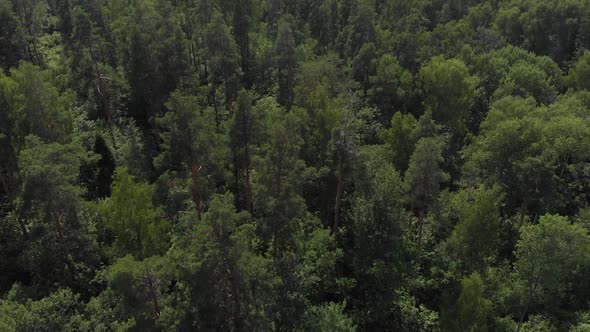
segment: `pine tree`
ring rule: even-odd
[[[294,91],[295,77],[297,62],[295,47],[296,47],[291,25],[286,19],[282,19],[279,23],[275,46],[276,65],[278,86],[277,99],[281,105],[285,106],[289,111],[293,105],[294,99]]]
[[[218,12],[216,12],[207,26],[205,34],[205,44],[207,53],[207,65],[209,73],[208,79],[210,86],[210,100],[216,111],[217,121],[220,122],[219,115],[221,108],[217,90],[220,86],[223,86],[223,95],[225,99],[225,105],[226,111],[230,111],[238,93],[240,78],[242,75],[242,71],[239,65],[239,56],[238,47],[222,15]]]

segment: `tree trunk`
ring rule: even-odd
[[[27,23],[27,29],[31,39],[29,42],[30,45],[32,45],[33,51],[31,54],[31,58],[35,57],[35,64],[43,68],[45,68],[43,61],[41,59],[40,53],[39,53],[37,45],[37,38],[34,33],[31,27],[32,22],[31,24],[30,21],[28,25]],[[30,51],[30,47],[28,47],[29,49]]]
[[[252,215],[253,211],[252,194],[251,183],[250,176],[251,178],[249,166],[248,165],[245,171],[246,172],[245,181],[245,195],[246,201],[245,199],[246,210]]]
[[[273,253],[276,258],[278,255],[278,235],[279,231],[278,222],[282,219],[279,215],[279,218],[275,218],[275,220],[273,220]],[[276,195],[277,200],[280,196],[282,191],[282,179],[281,175],[282,171],[282,158],[280,158],[278,164],[278,173],[276,181],[277,181],[277,189]]]
[[[148,271],[148,272],[146,277],[148,285],[148,289],[153,306],[154,313],[154,317],[157,318],[159,317],[161,311],[160,308],[157,291],[155,287],[157,285],[154,281],[154,276],[152,270]]]
[[[336,233],[338,229],[339,223],[339,213],[341,205],[342,195],[344,187],[344,179],[341,173],[343,172],[340,172],[337,182],[337,188],[335,202],[335,208],[334,206],[335,211],[334,213],[335,217],[334,218],[333,233]]]
[[[93,64],[94,69],[96,78],[96,89],[99,95],[102,106],[103,111],[103,115],[105,119],[110,126],[111,123],[111,113],[108,101],[106,97],[103,93],[102,84],[102,77],[98,65],[97,61],[95,60],[93,48],[90,44],[88,47],[90,54],[90,58]]]
[[[421,253],[422,238],[423,228],[423,218],[420,216],[418,219],[418,233],[417,246],[417,250],[419,256]]]
[[[522,313],[521,314],[517,327],[516,332],[520,332],[521,327],[525,317],[528,311],[533,294],[536,288],[537,283],[538,283],[540,278],[540,274],[534,279],[536,280],[531,280],[531,284],[529,286],[529,290],[526,303]]]
[[[65,243],[64,230],[62,223],[62,219],[64,218],[64,211],[58,214],[54,213],[54,216],[57,229],[59,243],[61,244]],[[76,272],[77,270],[74,263],[73,263],[69,248],[67,245],[63,247],[65,251],[65,258],[64,260],[74,279],[77,274]]]
[[[200,217],[201,209],[201,201],[199,185],[199,174],[202,168],[202,166],[197,162],[193,162],[191,166],[192,188],[192,197],[196,208],[199,215]]]
[[[526,200],[523,200],[520,211],[520,215],[519,228],[523,226],[524,220],[526,216],[526,208],[527,204]]]
[[[246,145],[245,154],[246,152],[245,183],[245,203],[247,211],[252,215],[253,211],[252,193],[251,182],[251,175],[250,171],[251,163],[249,153],[248,145]]]
[[[136,242],[138,254],[138,256],[137,256],[139,260],[143,260],[143,245],[141,235],[141,226],[138,225],[136,231]]]
[[[240,295],[239,288],[237,283],[238,277],[234,267],[232,266],[227,270],[229,275],[232,295],[232,307],[234,319],[233,323],[235,331],[243,331],[241,312],[240,307]]]
[[[229,83],[229,78],[227,78],[225,84],[225,89],[226,107],[226,111],[231,114],[232,110],[233,101],[233,97],[231,92],[230,81]]]

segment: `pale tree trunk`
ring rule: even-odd
[[[281,194],[282,190],[282,165],[283,159],[279,158],[277,170],[278,176],[277,174],[276,183],[276,192],[277,198],[276,196],[277,200]],[[278,245],[279,247],[278,240],[279,226],[277,220],[276,221],[276,217],[274,221],[273,219],[273,253],[276,258],[278,255]],[[283,218],[278,218],[281,219]]]
[[[523,323],[532,299],[535,290],[536,290],[541,274],[540,276],[540,272],[536,277],[531,277],[529,284],[529,289],[528,291],[526,303],[524,308],[521,314],[517,327],[516,332],[520,332]],[[530,273],[534,273],[534,263],[532,267],[532,272]]]
[[[253,211],[252,193],[251,182],[250,161],[248,160],[245,172],[245,189],[246,193],[245,194],[246,198],[245,203],[247,211],[252,215]]]
[[[196,208],[199,215],[200,217],[201,209],[201,201],[199,183],[199,175],[202,168],[202,166],[197,162],[193,162],[191,166],[192,188],[192,197]]]
[[[417,247],[418,255],[421,255],[423,231],[424,218],[423,216],[419,216],[418,219],[418,232]]]
[[[344,179],[341,171],[340,173],[337,180],[337,186],[335,202],[335,208],[334,206],[335,211],[334,213],[335,217],[334,218],[333,233],[336,233],[338,231],[339,221],[340,214],[339,213],[341,205],[343,191],[344,189]]]
[[[145,279],[147,283],[148,291],[152,302],[154,313],[154,317],[157,319],[160,315],[161,310],[160,307],[158,296],[157,285],[158,281],[154,276],[153,271],[149,270],[146,275]]]

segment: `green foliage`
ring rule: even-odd
[[[17,65],[18,61],[24,58],[24,37],[18,28],[18,19],[14,12],[12,3],[7,0],[0,1],[0,15],[3,23],[0,29],[0,46],[0,68],[9,68]]]
[[[526,292],[523,301],[523,307],[519,324],[520,326],[524,317],[535,303],[543,302],[544,296],[548,295],[558,299],[570,292],[574,291],[569,280],[577,280],[590,263],[587,253],[590,240],[587,230],[578,224],[573,224],[565,217],[554,215],[541,216],[539,225],[528,225],[521,228],[520,239],[517,244],[516,257],[516,272],[524,284]]]
[[[117,128],[112,128],[103,134],[108,148],[112,151],[116,166],[127,168],[131,175],[136,177],[145,179],[147,176],[146,172],[147,170],[148,161],[144,153],[145,147],[144,137],[134,121],[120,124]]]
[[[272,251],[275,256],[289,244],[292,222],[305,216],[305,203],[300,194],[300,185],[306,170],[305,162],[298,157],[302,142],[299,129],[300,123],[296,113],[292,112],[286,113],[273,99],[263,99],[256,107],[264,110],[264,132],[268,135],[263,138],[264,143],[254,161],[255,169],[260,170],[254,174],[253,183],[254,208],[257,212],[256,217],[263,221],[263,240],[272,245]]]
[[[106,273],[106,280],[115,300],[120,302],[123,309],[122,316],[132,321],[135,329],[153,329],[160,325],[159,319],[166,314],[167,306],[171,304],[167,293],[171,286],[173,276],[170,264],[165,258],[155,256],[148,258],[143,261],[137,261],[131,256],[125,256],[111,265]]]
[[[136,182],[126,168],[118,168],[114,176],[112,196],[101,203],[100,210],[106,226],[113,232],[116,238],[114,245],[114,255],[119,256],[131,254],[140,259],[145,257],[164,252],[167,246],[167,240],[165,235],[169,226],[167,221],[159,219],[159,211],[152,205],[152,186],[146,183]]]
[[[408,204],[418,213],[423,215],[427,213],[429,209],[433,207],[438,197],[440,190],[440,185],[448,180],[448,174],[441,169],[441,165],[444,160],[443,154],[444,142],[440,138],[434,137],[424,137],[417,142],[415,149],[410,158],[408,169],[404,177],[404,185],[406,189],[408,197]]]
[[[350,291],[350,304],[356,307],[354,314],[358,322],[364,325],[379,327],[385,327],[393,324],[391,315],[395,292],[400,286],[400,282],[408,271],[405,263],[409,255],[404,235],[407,222],[407,217],[401,203],[403,195],[401,178],[388,160],[383,150],[376,147],[362,149],[360,159],[365,161],[355,183],[358,189],[350,199],[351,208],[348,227],[353,242],[346,255],[348,263],[353,270],[354,286]]]
[[[530,317],[528,321],[522,325],[521,331],[540,332],[552,332],[556,331],[555,327],[548,320],[541,316],[536,315],[531,317]]]
[[[529,291],[531,292],[530,296],[536,296],[540,290],[554,291],[562,286],[560,281],[575,272],[576,268],[588,265],[588,258],[586,254],[590,239],[585,229],[577,224],[571,224],[566,217],[551,215],[546,215],[541,217],[538,225],[527,225],[522,228],[516,252],[517,260],[516,265],[517,271],[523,280],[527,280]]]
[[[558,175],[564,175],[559,170],[567,164],[581,161],[587,153],[585,138],[588,133],[584,121],[573,114],[556,111],[565,100],[554,105],[550,108],[535,106],[535,101],[531,98],[526,99],[511,97],[506,97],[494,103],[486,119],[481,126],[481,133],[473,143],[465,150],[469,160],[465,169],[473,175],[482,171],[486,173],[487,183],[500,183],[507,194],[507,203],[510,209],[520,208],[523,213],[532,209],[541,212],[553,209],[562,205],[551,189],[558,184]]]
[[[4,331],[10,332],[13,331],[74,331],[77,329],[75,317],[79,314],[82,306],[77,295],[73,294],[71,290],[67,289],[60,290],[40,300],[36,301],[29,299],[23,298],[19,291],[19,287],[15,286],[6,297],[0,301],[0,328]]]
[[[205,34],[205,40],[207,61],[209,69],[209,80],[211,83],[212,96],[217,100],[217,91],[220,85],[224,86],[223,95],[225,99],[226,110],[230,110],[237,95],[239,79],[242,73],[239,63],[239,57],[238,48],[230,33],[229,27],[227,26],[221,13],[216,12],[207,26]],[[217,111],[217,102],[216,100],[215,105]]]
[[[396,112],[391,119],[391,127],[381,132],[380,137],[391,151],[392,159],[397,170],[404,172],[407,168],[416,143],[415,131],[419,124],[412,114],[403,114],[399,112]]]
[[[350,16],[347,23],[349,23],[347,31],[346,49],[349,56],[355,55],[362,47],[365,43],[374,42],[376,33],[374,24],[373,22],[375,18],[374,7],[368,2],[363,2],[351,1],[349,10],[351,15]]]
[[[588,313],[584,313],[579,315],[578,321],[570,330],[570,331],[575,332],[583,332],[590,331],[590,327]]]
[[[254,147],[260,140],[260,131],[262,125],[260,115],[252,111],[252,97],[243,89],[238,96],[237,107],[230,122],[230,143],[234,161],[234,173],[236,184],[237,198],[239,202],[239,207],[248,211],[252,210],[251,166],[252,156]]]
[[[316,331],[352,332],[357,330],[357,329],[352,320],[343,313],[346,303],[338,304],[332,303],[318,307],[312,307],[310,310],[310,320],[308,329]]]
[[[426,332],[427,331],[440,331],[438,313],[427,308],[422,304],[418,305],[416,299],[405,291],[402,290],[397,293],[396,306],[400,313],[400,328],[406,331]]]
[[[523,4],[520,19],[525,38],[524,43],[526,47],[540,54],[550,54],[556,61],[561,62],[568,59],[579,35],[575,31],[579,28],[581,16],[584,12],[584,1],[570,0],[568,1],[547,1],[539,3],[532,1],[527,1]]]
[[[277,101],[289,110],[293,104],[294,98],[294,88],[297,59],[295,51],[295,42],[291,25],[289,22],[283,19],[279,22],[278,31],[275,43],[275,52],[278,84]]]
[[[213,329],[221,327],[229,329],[268,330],[271,318],[270,312],[274,301],[271,295],[278,281],[271,271],[269,259],[256,253],[258,241],[255,235],[255,225],[249,221],[249,216],[246,212],[235,213],[232,194],[212,196],[208,211],[203,214],[202,219],[195,222],[194,215],[188,216],[182,220],[184,231],[174,239],[174,245],[170,253],[179,277],[181,277],[189,291],[188,295],[193,306],[189,308],[181,322],[181,327],[197,326],[201,329]]]
[[[18,224],[23,238],[21,257],[10,257],[11,260],[18,259],[21,268],[33,279],[52,290],[57,286],[69,286],[78,291],[90,291],[91,287],[88,283],[92,278],[92,269],[99,265],[92,226],[84,213],[85,209],[81,200],[82,190],[77,186],[80,164],[88,158],[77,141],[67,145],[56,143],[45,144],[34,136],[27,136],[26,144],[19,156],[19,169],[23,180],[20,193],[17,199],[14,218],[6,219]]]
[[[590,52],[585,51],[581,57],[578,60],[574,66],[570,69],[568,77],[570,85],[575,88],[581,90],[590,90],[590,82],[587,80],[590,75]]]
[[[14,331],[466,331],[586,331],[590,292],[589,236],[590,224],[590,52],[590,8],[588,0],[313,0],[297,1],[275,0],[0,0],[0,330]]]
[[[492,257],[496,254],[499,245],[500,221],[500,210],[503,197],[500,193],[497,187],[489,189],[481,186],[477,188],[469,188],[456,194],[455,198],[457,206],[459,221],[448,240],[449,249],[457,259],[463,261],[467,270],[477,269],[485,266],[486,258]]]
[[[291,239],[292,243],[290,247],[283,250],[280,257],[273,257],[272,265],[280,282],[276,287],[275,293],[283,295],[276,299],[275,310],[276,314],[274,324],[289,330],[294,330],[306,328],[306,324],[310,323],[308,318],[309,310],[320,304],[327,295],[335,293],[339,290],[337,267],[343,256],[343,252],[337,245],[336,239],[328,230],[320,228],[317,219],[310,218],[305,220],[293,220],[291,226],[292,232]]]
[[[476,90],[478,82],[478,78],[470,74],[465,64],[460,59],[445,59],[442,57],[438,56],[433,58],[421,67],[418,78],[421,83],[422,93],[424,97],[424,105],[426,109],[431,111],[434,119],[445,125],[456,134],[462,133]]]
[[[525,98],[528,97],[533,97],[540,103],[546,104],[552,102],[557,94],[556,88],[552,85],[550,76],[549,78],[546,73],[534,65],[523,63],[517,63],[511,67],[506,76],[504,76],[500,83],[500,86],[496,92],[496,96],[512,95]]]
[[[7,110],[13,127],[11,133],[14,137],[17,148],[23,147],[25,137],[29,135],[35,135],[47,141],[67,142],[71,136],[73,122],[71,108],[73,104],[73,95],[66,93],[60,93],[51,79],[50,72],[42,70],[38,67],[28,63],[22,63],[19,67],[11,70],[9,78],[5,77],[2,81],[4,98],[7,102]]]
[[[412,100],[413,94],[413,78],[410,72],[404,69],[399,63],[396,58],[390,55],[386,54],[376,61],[376,75],[368,77],[371,87],[367,92],[373,104],[389,116],[395,110],[402,111],[406,111],[408,102]]]
[[[352,60],[352,75],[356,81],[360,82],[365,92],[369,87],[369,82],[371,74],[375,73],[376,65],[376,51],[374,43],[365,43],[356,56]]]
[[[81,181],[84,182],[87,189],[87,197],[94,199],[104,198],[110,196],[111,190],[112,177],[115,170],[115,161],[111,152],[102,136],[96,136],[93,146],[93,151],[99,159],[82,165],[80,173]]]
[[[462,290],[457,302],[457,321],[456,326],[457,331],[488,331],[488,320],[492,307],[492,303],[483,296],[484,289],[482,280],[480,276],[476,271],[468,277],[465,277],[462,281]]]
[[[295,79],[296,79],[294,91],[296,104],[306,108],[311,111],[318,111],[324,108],[328,100],[327,99],[333,98],[344,91],[347,87],[348,83],[344,82],[347,78],[339,69],[342,65],[342,61],[335,53],[331,53],[324,56],[309,60],[303,63],[299,64]]]
[[[199,109],[198,98],[176,91],[171,94],[166,106],[170,111],[157,121],[163,129],[161,136],[163,143],[163,152],[157,157],[156,161],[161,168],[177,171],[189,170],[193,163],[197,163],[202,166],[208,161],[216,160],[215,156],[221,148],[215,144],[222,145],[223,139],[217,132],[213,115],[210,109]]]
[[[160,135],[163,141],[161,153],[155,159],[157,166],[170,172],[177,172],[179,176],[191,179],[190,191],[194,205],[197,210],[202,210],[202,201],[212,194],[216,185],[224,182],[227,177],[227,159],[229,159],[228,138],[222,134],[222,129],[216,126],[218,113],[209,108],[205,109],[196,108],[198,101],[195,97],[176,91],[171,94],[166,106],[170,110],[166,115],[158,119],[158,123],[163,129]]]

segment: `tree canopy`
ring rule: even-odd
[[[0,331],[557,331],[590,331],[590,54],[590,0],[0,0]]]

